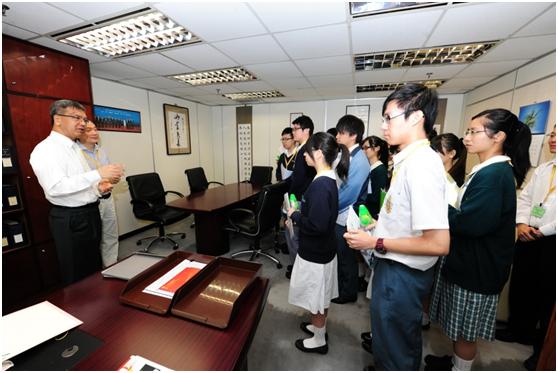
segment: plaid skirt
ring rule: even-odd
[[[440,325],[448,337],[453,341],[457,341],[459,337],[467,341],[472,342],[476,341],[479,337],[489,341],[495,340],[495,332],[496,314],[499,294],[490,295],[482,294],[464,289],[448,281],[441,275],[441,271],[445,258],[442,258],[436,276],[430,310],[430,317],[432,321],[437,321]]]

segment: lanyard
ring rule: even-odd
[[[556,165],[553,165],[550,179],[549,188],[549,189],[541,205],[545,203],[549,196],[555,191],[556,187],[555,183]]]
[[[294,152],[290,157],[285,153],[284,163],[285,169],[288,169],[289,164],[295,159],[298,152],[298,147],[297,147]],[[288,158],[288,162],[287,160]]]
[[[426,140],[423,140],[419,143],[414,146],[414,149],[410,150],[409,154],[399,162],[396,168],[394,166],[393,175],[390,184],[395,186],[395,180],[400,168],[405,160],[409,159],[418,149],[431,145],[429,141],[425,139]]]

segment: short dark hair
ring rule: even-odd
[[[314,130],[314,126],[313,122],[310,117],[303,115],[295,119],[292,123],[294,126],[294,124],[298,124],[299,125],[301,129],[309,129],[309,134],[312,135]]]
[[[387,97],[383,104],[382,113],[385,113],[387,107],[390,102],[395,101],[398,107],[402,108],[406,114],[404,116],[406,120],[414,111],[422,111],[424,115],[424,129],[427,135],[432,131],[437,114],[438,96],[435,90],[429,88],[424,85],[415,83],[409,83],[398,88]]]
[[[58,100],[53,103],[50,108],[51,126],[54,124],[54,118],[53,120],[54,115],[59,114],[61,110],[64,110],[68,108],[73,108],[84,111],[85,113],[85,107],[80,103],[76,101],[63,99],[64,100]]]
[[[337,133],[337,129],[334,127],[330,128],[325,132],[330,134],[334,137],[336,137]]]
[[[293,132],[291,127],[287,127],[283,129],[281,135],[282,136],[287,134],[292,136]]]
[[[364,125],[363,121],[359,118],[353,115],[348,114],[340,118],[336,126],[336,130],[339,132],[348,132],[350,136],[356,135],[356,143],[361,143],[364,130]]]

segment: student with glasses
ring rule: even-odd
[[[494,341],[495,333],[496,313],[499,295],[508,279],[514,254],[516,207],[516,186],[521,187],[530,166],[529,155],[531,136],[530,129],[512,113],[504,109],[490,109],[475,115],[465,133],[464,144],[470,154],[477,154],[480,161],[467,176],[460,190],[456,208],[449,206],[449,218],[451,237],[450,250],[441,269],[441,275],[435,285],[430,311],[431,320],[439,322],[444,332],[453,344],[453,356],[425,356],[426,370],[471,370],[476,354],[478,338]]]
[[[391,184],[387,193],[372,235],[361,230],[349,230],[344,237],[351,248],[359,250],[374,250],[372,290],[370,305],[371,329],[371,343],[375,364],[375,370],[419,370],[422,356],[422,301],[430,291],[433,280],[434,268],[439,256],[448,254],[449,245],[448,209],[445,194],[445,174],[441,159],[430,147],[427,137],[433,126],[437,111],[437,95],[435,91],[419,84],[406,84],[392,93],[384,102],[382,131],[388,144],[398,146],[400,150],[394,157],[394,169]]]
[[[293,131],[291,127],[286,127],[281,134],[282,152],[279,156],[277,160],[276,175],[276,181],[282,181],[287,180],[291,175],[294,169],[294,160],[296,156],[297,152],[297,148],[296,143],[293,136]]]
[[[50,211],[49,220],[56,247],[60,270],[65,284],[69,284],[101,269],[101,259],[99,248],[101,233],[101,223],[98,206],[101,195],[110,192],[113,186],[123,175],[122,166],[113,164],[105,165],[91,171],[75,140],[82,135],[88,120],[85,113],[85,109],[80,103],[69,100],[59,100],[52,104],[50,110],[52,129],[50,135],[36,146],[30,156],[30,163],[47,200],[53,205]]]
[[[553,156],[552,160],[540,165],[535,169],[531,178],[520,194],[517,200],[516,226],[518,235],[516,243],[509,292],[509,317],[507,329],[496,330],[496,339],[506,342],[516,342],[524,344],[534,344],[533,353],[523,364],[529,370],[535,370],[556,300],[556,226],[556,142],[555,127],[548,136],[549,151]]]

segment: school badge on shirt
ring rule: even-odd
[[[387,199],[385,203],[386,211],[388,214],[391,213],[392,209],[392,207],[391,194]]]

